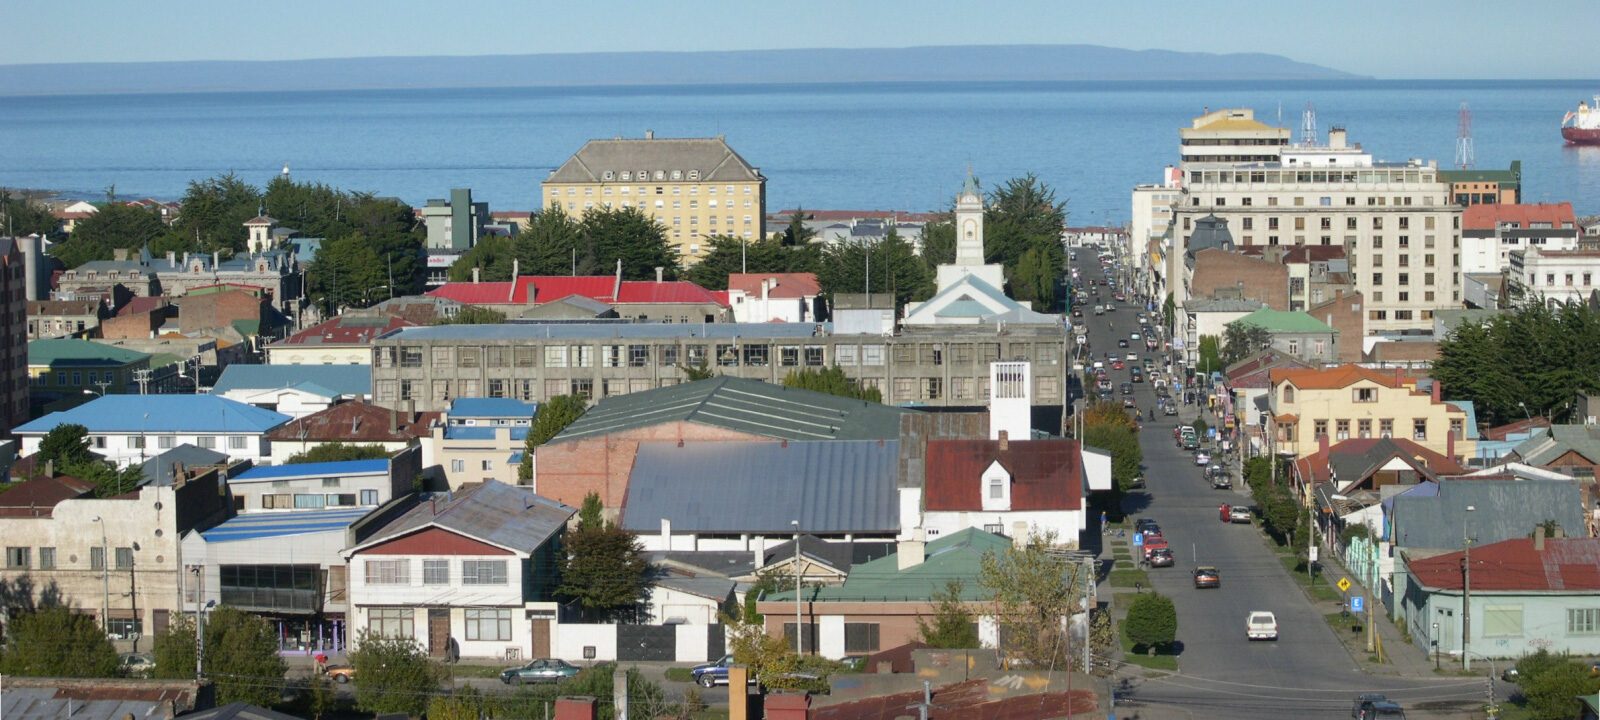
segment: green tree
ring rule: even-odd
[[[112,677],[116,675],[119,663],[118,654],[92,615],[75,613],[67,607],[48,607],[12,616],[7,635],[4,654],[0,654],[0,672],[11,675],[79,678]]]
[[[0,188],[0,234],[18,237],[36,234],[45,237],[52,235],[56,232],[57,222],[48,207],[22,194],[14,194],[10,189]]]
[[[194,678],[195,674],[197,645],[193,620],[189,616],[180,614],[172,619],[167,628],[155,636],[152,654],[156,664],[152,675],[157,678],[170,679]]]
[[[330,313],[338,313],[349,307],[365,307],[386,298],[386,291],[380,290],[375,298],[373,290],[386,284],[385,263],[363,235],[353,234],[325,241],[308,269],[308,285],[313,297],[324,304]]]
[[[525,275],[587,275],[600,271],[593,252],[584,242],[578,223],[557,204],[553,203],[549,208],[532,216],[528,226],[515,237],[513,244],[521,273]]]
[[[93,461],[97,459],[88,446],[88,430],[84,425],[72,423],[63,423],[50,430],[41,440],[37,455],[37,463],[52,462],[58,468]]]
[[[1097,402],[1084,409],[1083,444],[1108,452],[1112,460],[1112,473],[1115,486],[1123,492],[1131,488],[1133,480],[1140,475],[1142,464],[1142,448],[1139,443],[1136,423],[1121,407],[1109,402]]]
[[[1207,374],[1224,369],[1226,365],[1221,353],[1221,344],[1216,336],[1210,335],[1202,335],[1199,342],[1198,355],[1196,370]]]
[[[438,319],[434,321],[434,325],[499,324],[506,322],[506,315],[502,312],[487,308],[476,306],[463,306],[452,316]]]
[[[782,386],[816,391],[847,398],[858,399],[876,403],[882,403],[881,393],[877,387],[862,387],[846,376],[841,367],[833,366],[828,368],[820,369],[807,368],[790,371],[782,381]]]
[[[990,195],[985,213],[984,233],[985,253],[988,262],[1003,265],[1014,296],[1020,299],[1038,300],[1043,282],[1040,276],[1047,272],[1059,274],[1065,259],[1060,236],[1067,220],[1066,201],[1056,201],[1055,191],[1031,173],[1008,181]],[[1023,268],[1023,260],[1030,250],[1035,252]]]
[[[789,247],[797,247],[809,244],[816,238],[817,233],[804,223],[814,217],[808,214],[801,208],[797,208],[791,216],[787,225],[777,236],[782,245]]]
[[[391,452],[380,445],[347,444],[340,442],[322,444],[292,455],[286,460],[286,464],[332,462],[375,459],[387,459]]]
[[[490,235],[480,239],[451,265],[449,271],[449,279],[454,282],[464,282],[473,280],[474,270],[478,271],[478,279],[483,282],[499,282],[511,280],[516,249],[512,237]]]
[[[1557,423],[1573,419],[1574,398],[1581,393],[1600,393],[1600,356],[1591,350],[1600,342],[1600,314],[1578,303],[1553,309],[1541,303],[1531,303],[1513,312],[1502,314],[1482,323],[1466,322],[1456,326],[1440,344],[1440,356],[1433,366],[1434,377],[1441,382],[1446,399],[1473,400],[1480,420],[1494,426],[1521,419],[1528,415],[1545,416]]]
[[[933,648],[960,649],[980,647],[975,618],[963,599],[964,583],[958,578],[947,581],[943,589],[934,594],[935,609],[933,617],[926,622],[922,617],[917,618],[920,641]]]
[[[992,599],[991,614],[1010,645],[1001,649],[1006,656],[1021,658],[1036,667],[1047,667],[1071,657],[1070,638],[1067,628],[1069,617],[1081,607],[1083,579],[1079,574],[1086,571],[1080,563],[1069,562],[1060,552],[1054,532],[1031,534],[1023,545],[1009,547],[1002,553],[987,553],[982,560],[979,583]]]
[[[921,256],[930,271],[934,271],[940,265],[953,264],[956,256],[956,232],[953,219],[948,213],[936,220],[925,224],[921,236]]]
[[[1173,293],[1168,293],[1162,305],[1162,328],[1170,332],[1174,329],[1174,318],[1176,310],[1176,305]]]
[[[278,653],[278,638],[272,627],[264,618],[224,605],[210,612],[206,619],[204,653],[205,672],[215,685],[219,705],[237,701],[269,707],[278,702],[282,692],[283,678],[287,668],[283,659]]]
[[[724,617],[729,652],[762,684],[773,689],[792,689],[804,683],[795,678],[801,667],[801,657],[794,651],[794,641],[769,634],[763,624],[740,622],[737,618]]]
[[[356,706],[362,711],[379,714],[403,713],[415,717],[421,716],[428,707],[428,698],[439,690],[441,673],[437,665],[430,660],[421,645],[411,638],[386,637],[361,629],[355,650],[348,655],[355,674]]]
[[[892,230],[885,238],[875,243],[848,241],[835,242],[824,249],[817,273],[822,290],[827,294],[872,292],[894,294],[898,308],[913,300],[930,298],[934,290],[933,276],[926,264],[914,253],[911,245]]]
[[[644,557],[642,545],[636,536],[603,519],[599,494],[591,493],[585,498],[577,527],[566,533],[562,544],[563,560],[557,594],[577,606],[580,612],[592,621],[608,622],[638,619],[638,613],[648,595],[652,567]]]
[[[679,271],[679,256],[677,250],[667,241],[667,229],[638,207],[614,208],[595,207],[585,212],[579,224],[579,233],[582,241],[589,250],[593,259],[604,272],[612,272],[620,259],[624,279],[641,280],[654,280],[656,267],[663,267],[665,279],[676,279]]]
[[[114,497],[135,491],[143,479],[142,467],[138,465],[119,468],[113,464],[97,459],[67,464],[59,466],[62,473],[90,483],[95,486],[95,496],[101,498]]]
[[[136,252],[148,245],[167,230],[156,213],[140,206],[133,206],[118,202],[110,202],[101,207],[98,212],[78,222],[74,231],[68,239],[50,246],[49,253],[70,269],[89,261],[112,259],[114,249],[126,249]]]
[[[769,568],[757,572],[756,579],[746,592],[742,619],[744,623],[761,624],[764,616],[757,612],[757,601],[771,593],[795,590],[795,580],[793,574],[782,568]]]
[[[206,253],[219,252],[233,253],[244,250],[248,232],[244,223],[258,215],[263,208],[261,191],[230,172],[216,177],[191,181],[181,202],[182,211],[172,225],[172,235],[190,243],[193,250]]]
[[[1260,325],[1236,321],[1225,326],[1220,355],[1220,365],[1212,369],[1220,369],[1240,361],[1270,346],[1272,338],[1270,332]]]
[[[1588,665],[1567,659],[1542,670],[1532,678],[1524,678],[1521,684],[1521,690],[1531,717],[1541,720],[1564,720],[1568,718],[1578,717],[1582,704],[1577,698],[1581,696],[1594,696],[1600,689],[1600,679],[1591,676]]]
[[[1023,253],[1011,275],[1010,284],[1015,299],[1032,303],[1033,308],[1039,311],[1048,311],[1056,308],[1057,298],[1056,286],[1060,273],[1059,264],[1054,264],[1049,251],[1040,247],[1031,247]]]
[[[532,460],[537,448],[556,436],[583,415],[587,408],[587,402],[579,395],[563,395],[554,397],[539,406],[525,441],[523,460],[519,472],[520,479],[529,480],[532,476]]]
[[[686,382],[691,382],[710,379],[717,376],[715,369],[708,366],[703,359],[695,365],[688,365],[680,364],[676,367],[684,374]]]
[[[1169,597],[1154,592],[1138,593],[1130,604],[1123,628],[1125,633],[1136,649],[1143,648],[1148,655],[1155,655],[1158,648],[1169,646],[1176,640],[1178,621],[1175,607]]]
[[[815,272],[822,255],[820,246],[813,244],[794,246],[787,245],[776,239],[747,240],[730,236],[713,236],[705,239],[706,246],[697,263],[684,272],[687,279],[709,289],[719,290],[726,289],[729,275],[735,273],[786,273]]]

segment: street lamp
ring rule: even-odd
[[[1470,550],[1472,542],[1468,529],[1471,513],[1475,511],[1475,506],[1467,505],[1463,517],[1463,534],[1464,554],[1461,565],[1463,584],[1462,635],[1462,664],[1463,670],[1470,670],[1470,654],[1468,650],[1470,639]]]
[[[139,621],[139,616],[136,593],[135,560],[134,553],[142,549],[138,542],[132,542],[130,550],[129,580],[130,584],[128,595],[134,618],[134,631],[132,635],[132,652],[138,653],[138,643],[142,630],[142,625]]]
[[[803,654],[802,643],[803,634],[802,615],[801,588],[800,541],[799,520],[792,520],[790,524],[794,529],[795,557],[793,571],[795,576],[796,650],[797,655]]]
[[[109,635],[109,576],[108,572],[110,560],[108,556],[108,542],[104,522],[100,516],[93,516],[92,521],[100,526],[102,534],[102,568],[103,590],[102,630]]]
[[[1531,422],[1531,415],[1523,401],[1518,401],[1518,405],[1524,410],[1525,416],[1526,419]]]

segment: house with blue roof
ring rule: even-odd
[[[366,365],[279,365],[233,364],[226,367],[211,389],[211,394],[279,412],[295,419],[325,410],[340,401],[371,398],[372,388],[371,367]]]
[[[520,484],[520,471],[530,425],[471,425],[437,424],[432,427],[430,436],[422,439],[422,445],[430,467],[437,465],[442,471],[449,487],[455,489],[469,483],[496,481],[512,485]]]
[[[155,456],[184,444],[225,453],[233,460],[260,463],[271,456],[267,432],[289,421],[289,416],[215,395],[160,394],[156,395],[109,394],[67,410],[51,413],[15,428],[13,432],[22,442],[23,457],[37,453],[40,442],[49,431],[62,424],[78,424],[87,427],[90,447],[96,453],[121,466],[141,464]]]
[[[416,445],[395,452],[389,458],[257,466],[226,479],[235,511],[242,514],[333,508],[373,508],[411,493],[420,485],[422,449]]]
[[[531,426],[533,417],[537,413],[538,403],[519,400],[512,398],[457,398],[452,403],[446,414],[447,418],[446,424],[452,426],[482,427],[487,426],[495,427],[502,426],[521,427]]]

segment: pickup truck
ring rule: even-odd
[[[1251,611],[1247,619],[1247,639],[1252,640],[1278,640],[1278,626],[1274,613],[1267,611]]]

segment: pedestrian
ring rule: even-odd
[[[327,667],[328,657],[323,651],[317,651],[314,656],[314,660],[315,670],[317,674],[325,674]]]
[[[1101,516],[1102,533],[1104,534],[1107,530],[1109,526],[1108,520],[1108,516],[1106,511],[1102,511]]]

